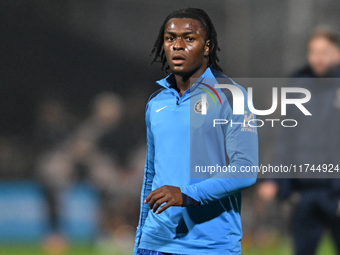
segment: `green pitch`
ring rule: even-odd
[[[286,239],[282,239],[278,244],[273,247],[263,249],[257,248],[251,248],[243,249],[242,255],[274,255],[272,254],[281,255],[292,255],[292,252],[290,244]],[[119,251],[115,251],[114,246],[109,249],[99,249],[95,247],[83,245],[84,246],[77,246],[71,247],[69,251],[62,255],[131,255],[131,250],[125,253]],[[0,255],[50,255],[45,253],[40,246],[15,246],[1,245],[0,243]],[[336,254],[335,250],[330,238],[326,236],[322,241],[318,250],[318,255],[331,255]]]

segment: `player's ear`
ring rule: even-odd
[[[205,44],[204,51],[204,56],[207,57],[211,51],[213,46],[213,44],[212,46],[210,40],[207,40]]]

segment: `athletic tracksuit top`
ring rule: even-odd
[[[140,217],[136,235],[134,255],[138,248],[170,253],[191,254],[240,254],[242,233],[240,213],[241,209],[241,190],[254,184],[257,176],[256,171],[245,172],[245,167],[258,166],[258,143],[256,127],[250,126],[244,121],[255,117],[250,112],[247,105],[247,94],[245,89],[223,74],[210,66],[196,82],[180,97],[175,87],[175,81],[173,73],[157,82],[162,88],[151,95],[146,107],[147,145],[147,153],[141,197],[141,206]],[[173,206],[159,214],[153,213],[143,201],[149,193],[164,185],[170,185],[179,187],[185,199],[185,207]],[[244,114],[233,114],[233,97],[231,90],[223,88],[214,88],[217,83],[230,84],[240,89],[244,96]],[[206,100],[206,115],[202,114],[202,104]],[[213,125],[215,119],[219,119],[218,123],[226,123]],[[197,201],[199,205],[190,202]]]

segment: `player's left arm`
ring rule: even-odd
[[[241,123],[248,123],[250,114],[252,119],[256,119],[255,115],[252,115],[248,107],[247,100],[244,100],[244,111],[249,115],[234,115],[232,107],[227,100],[224,105],[223,118],[228,119],[228,124],[222,125],[225,141],[226,154],[227,154],[229,161],[229,166],[228,171],[216,174],[214,177],[188,186],[182,189],[183,193],[202,204],[206,204],[215,200],[220,199],[235,193],[254,184],[257,178],[258,156],[258,140],[256,122],[250,122],[252,126],[243,127]],[[247,98],[247,92],[242,88],[244,98]]]
[[[255,132],[247,131],[241,131],[240,125],[233,125],[233,127],[228,126],[225,137],[226,141],[226,148],[230,166],[231,171],[224,172],[217,174],[212,178],[190,185],[182,189],[183,193],[202,204],[206,204],[215,200],[217,200],[233,194],[243,189],[253,185],[256,181],[257,176],[258,158],[258,144],[257,135]],[[243,122],[243,115],[242,117],[242,121],[240,117],[235,118],[235,122]]]

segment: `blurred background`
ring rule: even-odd
[[[139,212],[139,201],[145,158],[145,133],[144,112],[147,99],[157,88],[155,81],[165,76],[157,62],[151,66],[150,53],[162,22],[169,13],[176,9],[190,6],[204,9],[210,16],[216,28],[221,49],[219,53],[220,65],[228,76],[234,78],[276,78],[287,77],[307,63],[307,41],[314,28],[320,25],[327,25],[340,33],[340,2],[333,0],[287,0],[197,1],[180,0],[167,1],[107,0],[11,0],[0,3],[0,236],[0,254],[131,254]],[[242,216],[244,231],[243,254],[291,254],[289,222],[289,206],[278,201],[264,202],[258,197],[256,184],[244,192],[244,212]],[[275,144],[275,134],[270,131],[259,132],[261,160],[270,161],[270,150]],[[333,245],[326,234],[319,249],[319,254],[335,254]]]

